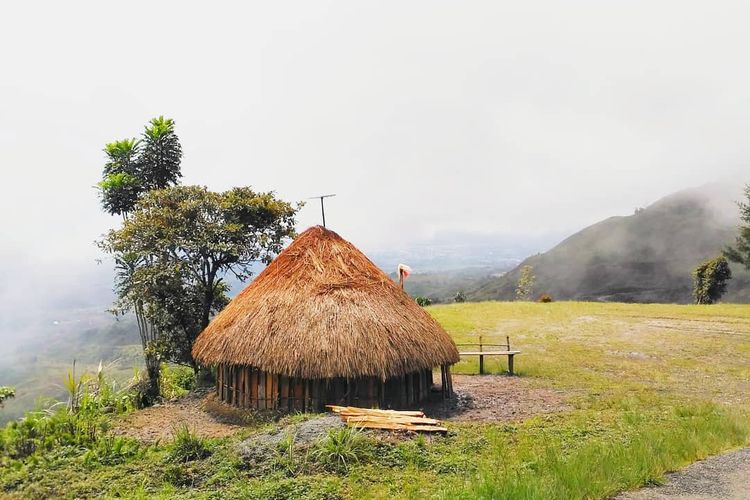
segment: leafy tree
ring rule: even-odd
[[[712,304],[718,301],[725,292],[727,285],[727,281],[732,277],[728,262],[724,256],[720,256],[704,262],[693,271],[693,293],[696,304]]]
[[[182,147],[174,129],[174,121],[161,116],[151,120],[145,128],[141,140],[125,139],[107,144],[104,149],[107,159],[103,171],[102,181],[98,184],[103,209],[113,215],[122,215],[125,219],[133,209],[138,199],[150,190],[161,189],[177,184],[181,176]]]
[[[736,238],[736,243],[734,247],[729,246],[725,248],[723,253],[726,258],[733,262],[743,264],[746,269],[750,269],[750,184],[747,184],[744,191],[747,199],[746,203],[742,202],[738,203],[740,210],[740,216],[741,220],[744,224],[739,227],[739,234]]]
[[[124,139],[106,145],[104,149],[107,159],[103,172],[103,179],[98,185],[100,191],[102,207],[108,214],[125,216],[131,211],[143,189],[143,183],[140,177],[139,154],[139,142],[134,139]]]
[[[174,129],[174,121],[162,116],[151,120],[145,129],[140,140],[126,139],[107,144],[104,149],[107,159],[104,166],[102,180],[98,185],[103,209],[111,215],[121,215],[126,222],[141,197],[152,189],[162,189],[176,184],[181,176],[180,164],[183,151]],[[170,299],[163,280],[157,280],[152,272],[153,260],[126,249],[121,252],[112,251],[117,271],[115,286],[119,298],[115,311],[132,310],[135,314],[144,350],[147,372],[150,384],[146,395],[147,399],[158,397],[158,391],[160,360],[157,338],[160,325],[154,324],[158,303],[148,292],[152,292],[166,302],[190,300],[175,289],[171,289],[176,295]],[[152,278],[151,286],[143,287],[146,278]],[[144,294],[144,299],[136,298],[138,293]],[[163,271],[155,276],[163,277]]]
[[[151,191],[141,197],[121,229],[111,231],[99,245],[107,252],[120,257],[117,288],[119,312],[134,311],[139,318],[145,352],[155,365],[163,358],[195,366],[190,353],[195,338],[208,324],[212,315],[221,309],[228,301],[225,277],[228,273],[243,281],[252,275],[251,266],[257,261],[268,262],[282,249],[287,239],[294,236],[296,207],[275,197],[273,192],[258,193],[247,187],[237,188],[221,193],[212,192],[200,186],[174,186],[169,188]]]
[[[182,175],[181,170],[182,148],[174,129],[174,121],[161,116],[152,120],[145,128],[142,140],[142,151],[139,159],[141,166],[141,176],[146,190],[161,189],[177,184]]]
[[[455,294],[454,298],[454,302],[458,303],[462,303],[466,301],[466,297],[464,292],[463,291],[459,291]]]
[[[535,284],[536,278],[533,272],[533,267],[529,265],[526,265],[521,268],[516,290],[516,296],[517,300],[527,301],[532,299],[533,294],[533,289]]]
[[[416,296],[415,300],[419,306],[424,307],[428,306],[432,304],[432,300],[430,298],[422,296]]]

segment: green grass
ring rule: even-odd
[[[107,496],[154,498],[479,498],[508,499],[604,498],[618,491],[661,481],[664,473],[710,455],[750,443],[750,307],[735,305],[695,306],[609,304],[561,302],[548,304],[487,302],[434,306],[427,309],[460,342],[510,336],[512,344],[523,352],[516,359],[516,371],[534,387],[550,388],[565,394],[571,409],[565,412],[540,415],[520,422],[450,423],[447,437],[421,437],[404,441],[372,436],[329,436],[314,444],[298,447],[292,438],[283,441],[262,470],[245,464],[235,449],[239,437],[198,443],[205,453],[175,455],[181,440],[140,447],[130,442],[84,441],[80,450],[58,444],[25,458],[0,457],[0,496],[23,498]],[[476,374],[477,360],[460,362],[455,371]],[[491,361],[485,367],[501,373],[506,367],[503,362]],[[303,419],[297,416],[275,424],[284,433],[283,427]],[[190,452],[196,442],[183,436]]]

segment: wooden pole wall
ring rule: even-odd
[[[398,408],[414,407],[429,396],[433,380],[432,369],[424,369],[382,381],[376,377],[321,379],[310,380],[271,374],[252,367],[220,365],[217,369],[216,396],[228,404],[238,407],[261,410],[300,411],[325,411],[325,404],[340,404],[365,407]],[[441,383],[444,397],[449,397],[452,392],[452,383],[449,366],[443,365],[441,369]]]

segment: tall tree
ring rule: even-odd
[[[745,186],[744,192],[748,202],[738,202],[740,210],[740,217],[743,224],[739,228],[739,233],[736,239],[735,247],[730,246],[726,247],[723,253],[726,258],[733,262],[743,264],[746,269],[750,269],[750,184]]]
[[[101,181],[98,185],[103,209],[111,215],[121,215],[126,222],[140,198],[151,190],[164,188],[176,184],[181,176],[182,149],[174,128],[174,121],[161,116],[151,120],[145,128],[141,140],[125,139],[107,144],[104,149],[106,158]],[[132,311],[136,318],[143,346],[149,384],[146,396],[150,401],[159,395],[158,386],[161,350],[157,348],[159,327],[155,322],[156,303],[148,292],[157,293],[153,285],[163,282],[152,280],[152,287],[145,286],[148,282],[144,280],[153,269],[153,260],[126,250],[119,252],[112,252],[116,266],[115,286],[119,299],[114,312]],[[166,295],[163,287],[158,290],[160,298]],[[141,298],[139,294],[149,299]]]
[[[693,271],[693,291],[694,299],[696,304],[712,304],[718,301],[725,292],[727,287],[727,281],[732,277],[728,262],[724,256],[720,256],[704,262]]]
[[[517,300],[527,301],[532,299],[533,290],[536,278],[533,272],[533,267],[529,265],[526,265],[521,268],[516,290],[516,296]]]
[[[146,351],[177,362],[194,364],[190,352],[195,338],[208,324],[212,315],[227,303],[225,275],[232,275],[243,281],[252,275],[252,265],[257,262],[269,262],[282,249],[285,242],[294,235],[296,207],[277,198],[272,192],[258,193],[247,187],[237,188],[221,193],[212,192],[200,186],[175,186],[165,189],[151,191],[143,195],[121,229],[110,231],[100,246],[112,255],[127,255],[134,264],[132,272],[124,273],[118,289],[121,310],[139,310],[152,329],[143,336]]]

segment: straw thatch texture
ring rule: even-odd
[[[382,380],[439,365],[456,363],[459,359],[457,348],[446,331],[392,280],[355,247],[332,231],[316,226],[304,232],[286,249],[243,291],[233,299],[227,307],[216,316],[195,342],[192,355],[200,362],[209,365],[227,364],[252,366],[271,373],[310,379],[320,378],[377,376]]]

